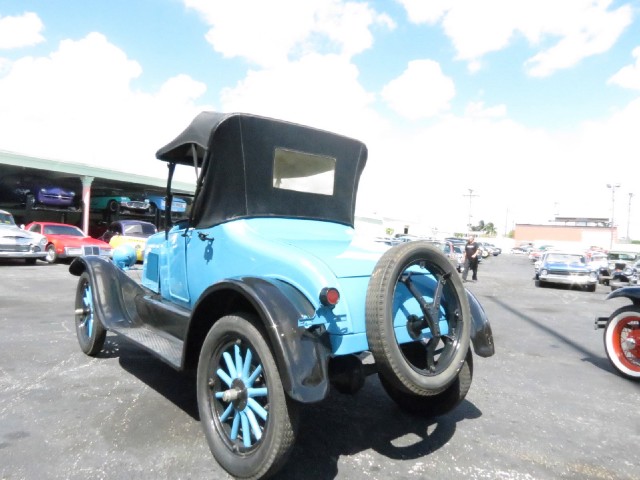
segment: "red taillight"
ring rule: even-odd
[[[321,290],[319,297],[322,304],[326,306],[334,306],[338,303],[340,299],[340,295],[338,289],[326,287]]]

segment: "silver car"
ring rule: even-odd
[[[17,226],[11,213],[0,209],[0,259],[8,258],[9,259],[25,259],[28,264],[35,264],[37,258],[44,259],[46,255],[46,237],[36,233],[26,231]]]

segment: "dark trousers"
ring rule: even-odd
[[[463,280],[467,280],[469,270],[473,271],[472,272],[472,280],[477,280],[478,260],[477,258],[472,258],[468,259],[465,259],[464,267],[462,275]]]

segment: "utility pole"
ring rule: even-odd
[[[627,240],[629,243],[631,238],[630,235],[630,229],[631,209],[631,202],[634,195],[634,194],[630,192],[629,195],[628,210],[627,229]]]
[[[469,188],[468,190],[469,194],[464,194],[463,197],[468,197],[469,199],[468,221],[468,232],[470,232],[471,231],[472,221],[471,222],[472,216],[472,200],[474,197],[478,197],[480,195],[474,194],[473,193],[473,189]]]
[[[615,190],[620,187],[620,184],[607,184],[606,186],[611,189],[612,198],[611,221],[611,226],[610,224],[611,231],[610,242],[610,246],[609,250],[611,250],[613,246],[614,230],[615,226],[614,228],[615,196]]]

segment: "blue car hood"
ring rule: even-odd
[[[565,262],[545,262],[545,264],[540,268],[544,268],[554,270],[580,271],[588,272],[594,270],[594,268],[580,263],[571,263],[569,264]]]

